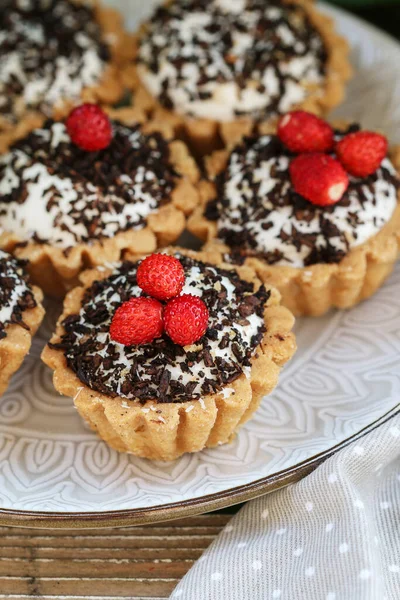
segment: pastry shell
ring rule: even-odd
[[[29,352],[33,338],[41,324],[45,313],[44,309],[41,303],[43,299],[43,294],[39,288],[32,286],[32,291],[37,304],[36,307],[27,309],[23,313],[23,322],[28,328],[27,330],[19,324],[10,323],[6,325],[6,337],[0,340],[0,395],[3,395],[7,388],[11,377],[20,367],[25,357]]]
[[[141,255],[154,252],[158,248],[174,243],[185,229],[187,216],[192,213],[199,201],[197,185],[200,176],[199,171],[185,144],[181,141],[173,139],[173,132],[170,126],[159,121],[148,121],[141,126],[144,133],[159,132],[169,141],[170,159],[179,176],[175,187],[171,193],[171,201],[149,215],[146,226],[142,229],[121,231],[112,238],[103,238],[92,243],[79,243],[68,251],[48,244],[19,239],[11,232],[3,232],[0,236],[0,248],[9,252],[18,258],[29,260],[28,270],[33,283],[37,284],[46,294],[56,298],[62,298],[68,290],[77,285],[79,273],[87,268],[120,260],[127,251],[133,254]],[[108,110],[111,117],[129,125],[142,121],[137,110],[132,108]]]
[[[252,360],[252,365],[248,377],[244,374],[225,386],[227,393],[222,392],[205,396],[201,399],[177,403],[160,403],[150,400],[142,404],[119,397],[112,398],[92,390],[80,381],[73,371],[68,368],[63,352],[47,346],[43,351],[42,359],[54,372],[54,385],[60,393],[71,396],[79,413],[100,437],[116,450],[155,460],[173,460],[187,452],[196,452],[208,447],[213,447],[230,442],[238,428],[247,421],[258,407],[262,398],[273,390],[276,385],[281,368],[292,356],[296,348],[295,339],[291,330],[295,321],[292,315],[286,308],[279,305],[280,295],[275,289],[271,289],[271,295],[265,310],[266,332]],[[108,269],[87,271],[81,275],[82,286],[70,291],[65,300],[64,309],[51,342],[56,344],[64,332],[62,321],[69,315],[79,312],[84,291],[93,281],[107,277],[112,271]],[[218,263],[219,255],[179,250],[188,255],[212,264]],[[260,284],[253,270],[246,267],[234,267],[243,279]],[[232,269],[232,265],[218,264],[224,268]]]
[[[135,49],[132,36],[124,30],[122,18],[118,11],[101,4],[99,0],[91,0],[94,7],[96,19],[103,33],[105,40],[108,44],[111,55],[110,59],[99,82],[94,86],[84,88],[81,93],[80,101],[85,102],[97,103],[107,107],[113,105],[121,99],[125,91],[121,74],[127,63],[134,55]],[[0,153],[4,153],[13,142],[26,136],[30,131],[41,126],[45,117],[41,111],[28,109],[21,114],[17,123],[12,124],[0,116]],[[66,117],[73,107],[80,102],[63,99],[53,106],[51,117],[58,120]],[[81,3],[85,0],[72,0],[77,4]]]
[[[182,137],[197,156],[201,157],[237,141],[244,135],[248,135],[256,128],[262,133],[271,123],[276,122],[276,118],[258,122],[248,117],[242,117],[230,122],[219,122],[209,119],[199,119],[185,116],[164,108],[147,90],[140,80],[135,64],[131,62],[123,71],[122,77],[125,84],[133,93],[132,100],[133,106],[151,116],[169,123],[175,130],[178,136]],[[302,6],[305,10],[311,22],[319,32],[325,44],[328,56],[327,61],[325,78],[323,84],[308,86],[309,94],[305,100],[299,104],[293,106],[290,110],[303,109],[318,115],[325,115],[343,101],[346,82],[351,78],[352,72],[348,57],[349,47],[347,41],[336,33],[333,19],[321,13],[315,8],[313,0],[296,0],[295,4]],[[145,30],[143,26],[134,42],[137,50],[138,40]]]
[[[359,246],[353,247],[339,263],[331,264],[322,263],[300,268],[288,266],[270,265],[261,259],[249,256],[243,264],[253,269],[265,284],[276,287],[280,292],[283,304],[296,316],[321,316],[332,308],[348,309],[373,295],[382,285],[393,269],[399,255],[400,247],[400,191],[397,206],[389,222],[375,235]],[[205,218],[204,211],[208,202],[215,197],[216,192],[214,184],[209,181],[202,181],[199,185],[200,203],[188,221],[188,230],[207,243],[202,249],[219,255],[219,260],[223,260],[224,255],[229,254],[230,248],[217,238],[217,224]],[[211,179],[225,168],[229,155],[229,151],[216,151],[207,161],[207,170]],[[395,168],[400,171],[400,147],[394,147],[389,154]]]

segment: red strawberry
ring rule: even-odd
[[[168,300],[178,295],[182,290],[185,280],[185,276],[183,267],[179,260],[175,257],[162,254],[152,254],[142,261],[137,270],[137,284],[145,293],[160,300]]]
[[[67,119],[66,124],[67,131],[73,143],[83,150],[90,152],[104,149],[109,146],[112,138],[112,128],[110,120],[103,110],[98,105],[86,103],[76,108],[72,111]]]
[[[334,146],[334,132],[330,125],[320,118],[308,112],[299,110],[290,112],[282,117],[278,124],[278,136],[282,142],[286,145],[289,150],[295,153],[324,152],[329,151]]]
[[[349,180],[347,174],[340,163],[335,159],[328,155],[321,153],[315,153],[301,155],[292,160],[290,167],[290,173],[293,186],[296,192],[314,204],[321,206],[327,206],[337,203],[343,196],[349,184]]]
[[[120,306],[116,311],[113,317],[110,328],[110,336],[113,341],[118,342],[127,346],[144,344],[152,342],[156,338],[161,336],[163,332],[163,321],[162,319],[163,307],[160,302],[151,298],[140,297],[138,298],[132,298]]]
[[[207,307],[199,297],[187,294],[172,299],[167,305],[164,312],[164,323],[165,331],[174,343],[184,346],[193,344],[201,338],[205,333],[207,329],[209,314]]]
[[[388,140],[382,135],[367,131],[359,131],[347,135],[336,144],[336,151],[338,158],[347,171],[351,174],[357,177],[366,177],[374,173],[380,166],[388,151]]]

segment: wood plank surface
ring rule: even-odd
[[[53,531],[29,529],[0,528],[0,600],[26,600],[33,598],[47,600],[115,600],[122,598],[133,600],[160,600],[168,597],[179,581],[232,517],[230,513],[214,513],[168,523],[121,529],[84,531],[62,530]]]

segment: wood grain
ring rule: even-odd
[[[81,531],[65,530],[47,530],[0,528],[0,600],[26,600],[33,598],[48,600],[115,600],[119,598],[160,600],[168,597],[179,581],[201,555],[230,519],[232,515],[215,513],[178,521],[135,528]]]

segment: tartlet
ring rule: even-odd
[[[257,123],[260,128],[286,111],[299,107],[321,115],[341,102],[344,92],[344,85],[351,73],[347,57],[348,43],[335,33],[332,20],[315,9],[313,1],[257,0],[210,0],[205,3],[200,0],[174,0],[161,6],[137,34],[135,61],[124,71],[124,81],[133,91],[133,104],[150,113],[169,121],[199,155],[203,155],[250,132]]]
[[[42,298],[42,293],[39,288],[32,286],[26,273],[24,264],[5,252],[0,251],[0,396],[4,393],[8,386],[11,377],[19,368],[30,349],[32,340],[44,317],[44,310],[41,304]]]
[[[20,138],[42,123],[43,115],[59,119],[68,113],[72,106],[82,101],[102,103],[108,105],[114,104],[122,97],[124,90],[120,75],[121,68],[132,55],[133,46],[130,37],[123,29],[120,15],[112,9],[102,5],[96,0],[7,0],[3,3],[0,15],[0,151],[4,151],[13,140]]]
[[[187,452],[195,452],[229,442],[239,426],[249,419],[263,397],[275,387],[281,366],[290,358],[295,350],[295,341],[291,330],[294,319],[290,312],[279,304],[279,292],[263,287],[251,269],[221,264],[214,267],[211,254],[169,249],[169,253],[179,258],[184,268],[186,279],[182,294],[196,295],[204,301],[209,311],[208,329],[203,337],[191,346],[176,345],[166,334],[150,343],[137,346],[125,346],[113,341],[110,335],[110,324],[117,308],[126,301],[141,294],[136,278],[138,263],[127,261],[113,267],[88,271],[81,275],[82,286],[69,292],[54,336],[42,355],[44,362],[54,370],[54,385],[60,393],[71,396],[80,414],[99,435],[114,449],[152,459],[172,460]]]
[[[241,142],[227,150],[216,152],[207,161],[209,180],[201,183],[201,202],[187,224],[191,232],[207,242],[205,247],[226,260],[253,268],[262,281],[277,288],[282,296],[282,303],[296,315],[321,315],[333,307],[344,309],[349,308],[374,294],[391,272],[398,257],[400,241],[400,226],[399,181],[400,153],[398,148],[394,148],[375,172],[367,177],[350,177],[349,187],[340,201],[332,206],[315,206],[294,191],[289,166],[293,156],[280,140],[275,132],[267,135],[245,137]],[[356,124],[335,130],[336,141],[359,129]]]
[[[135,122],[136,112],[128,109],[113,112],[113,136],[109,147],[96,152],[85,152],[71,141],[64,123],[48,120],[44,125],[13,145],[8,153],[0,158],[0,246],[20,258],[29,260],[29,269],[33,282],[39,285],[44,292],[56,297],[62,297],[66,291],[77,284],[77,275],[85,268],[121,259],[125,250],[141,255],[175,242],[185,228],[186,219],[198,202],[198,194],[195,185],[199,177],[198,170],[184,143],[174,139],[169,127],[153,121],[142,125]]]

